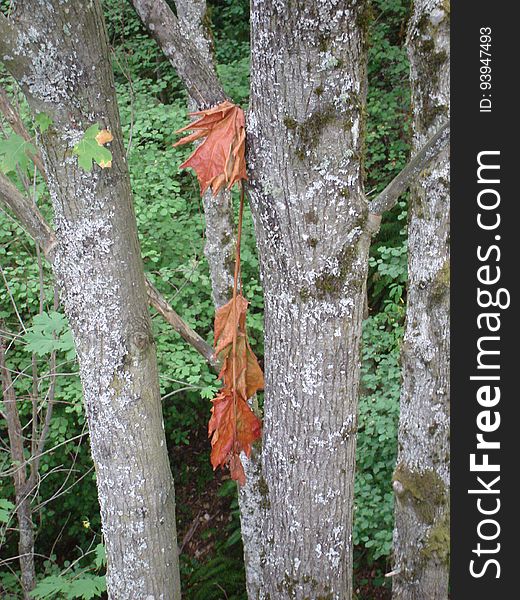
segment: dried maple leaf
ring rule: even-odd
[[[216,352],[223,363],[219,376],[224,386],[213,400],[212,414],[208,427],[208,432],[212,445],[211,460],[213,467],[228,465],[232,477],[242,484],[246,481],[244,471],[240,458],[240,452],[244,451],[249,457],[252,443],[261,436],[261,422],[252,411],[246,401],[264,386],[262,371],[247,339],[246,326],[247,301],[240,293],[218,310],[215,317],[215,340]]]
[[[215,353],[218,354],[228,345],[232,343],[235,330],[239,327],[240,321],[244,321],[242,327],[245,327],[245,317],[249,303],[242,295],[238,295],[233,299],[218,309],[215,316],[214,328],[215,336]]]
[[[205,137],[205,139],[179,168],[192,167],[197,174],[202,194],[211,186],[214,195],[225,186],[228,190],[236,183],[247,179],[245,160],[245,117],[242,109],[227,100],[210,109],[191,113],[190,116],[201,116],[198,120],[180,129],[175,133],[180,133],[190,130],[194,132],[175,143],[174,146],[184,145]]]
[[[237,337],[236,349],[235,376],[236,380],[235,385],[237,393],[245,400],[249,399],[259,390],[263,389],[264,385],[263,374],[256,357],[250,347],[249,343],[245,334],[239,333]],[[221,352],[220,357],[224,359],[222,367],[218,377],[223,381],[224,386],[233,387],[232,347],[230,346]]]
[[[214,470],[219,466],[229,465],[232,477],[242,484],[246,481],[239,455],[243,451],[249,457],[252,443],[261,436],[261,422],[248,405],[242,398],[234,396],[232,391],[227,388],[223,388],[212,401],[213,405],[211,411],[212,415],[208,425],[208,437],[212,437],[211,462]]]

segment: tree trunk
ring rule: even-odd
[[[54,269],[76,345],[91,440],[108,561],[107,581],[110,599],[179,599],[180,591],[176,537],[174,491],[164,435],[156,360],[127,166],[125,158],[103,16],[99,1],[81,3],[56,1],[18,4],[13,20],[3,19],[0,24],[8,33],[0,43],[2,51],[9,41],[10,47],[1,56],[23,89],[34,113],[45,112],[54,122],[42,137],[42,151],[55,213],[56,241]],[[110,148],[113,156],[112,168],[82,171],[72,150],[87,128],[96,122],[115,136]]]
[[[394,565],[393,596],[396,600],[446,600],[448,595],[449,525],[449,351],[449,151],[445,150],[419,177],[411,190],[409,214],[409,273],[407,317],[402,354],[403,370],[399,433],[399,449],[393,487],[396,495],[394,542]],[[414,144],[416,150],[449,116],[449,9],[442,0],[415,0],[408,38],[412,88]]]
[[[370,234],[362,178],[363,116],[366,88],[366,59],[365,30],[368,3],[356,1],[274,3],[252,0],[252,62],[251,105],[248,122],[250,194],[259,251],[265,300],[265,394],[261,484],[257,491],[264,513],[261,555],[254,558],[262,573],[248,588],[249,598],[303,599],[310,598],[350,599],[352,594],[352,519],[360,341]],[[245,538],[246,556],[259,552],[258,546],[250,549]]]

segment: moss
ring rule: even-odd
[[[289,597],[296,598],[299,586],[303,583],[306,587],[310,587],[313,591],[322,586],[316,579],[308,575],[305,575],[298,580],[289,576],[288,574],[285,574],[284,579],[277,584],[277,590],[281,593],[286,592]],[[314,593],[312,597],[306,595],[303,600],[334,600],[334,594],[326,589],[325,588],[324,593],[316,595]]]
[[[287,127],[287,129],[293,130],[297,129],[298,125],[298,122],[292,118],[288,117],[285,117],[283,121],[285,126]]]
[[[359,28],[362,34],[364,41],[365,48],[368,44],[369,37],[371,24],[374,18],[375,13],[371,2],[367,0],[363,0],[359,9],[356,19],[356,24]]]
[[[427,535],[424,546],[421,551],[421,555],[425,560],[429,560],[432,558],[436,558],[447,565],[449,563],[450,549],[450,519],[449,512],[447,509],[441,517],[430,530]]]
[[[271,507],[269,495],[269,490],[268,485],[263,475],[261,475],[257,485],[258,491],[261,497],[260,505],[261,509],[265,510],[269,510]]]
[[[409,470],[406,466],[401,463],[397,467],[394,473],[393,481],[397,481],[403,486],[403,491],[399,495],[401,500],[406,500],[411,502],[416,513],[423,522],[430,525],[434,522],[435,515],[439,507],[445,500],[446,495],[443,481],[433,470],[429,469],[419,473]]]
[[[318,218],[317,213],[313,210],[310,211],[304,214],[304,220],[306,224],[317,224],[318,222]]]
[[[351,265],[356,255],[357,249],[357,245],[347,245],[342,251],[338,257],[338,261],[340,266],[339,272],[329,272],[325,271],[315,280],[316,298],[323,299],[328,296],[340,296],[344,291],[344,285],[348,276],[351,272]],[[349,284],[356,288],[361,287],[363,282],[350,279]],[[354,226],[358,226],[358,222]]]
[[[299,295],[300,299],[304,302],[306,302],[310,299],[311,295],[310,291],[307,288],[303,288],[299,290]]]
[[[450,285],[450,264],[449,260],[446,260],[443,265],[436,274],[434,279],[432,283],[431,293],[433,301],[437,303],[443,300],[443,299],[449,291]]]
[[[320,34],[318,37],[318,48],[320,52],[325,52],[329,49],[330,41],[330,35],[326,34]]]
[[[298,142],[295,151],[295,156],[300,160],[304,160],[307,155],[307,151],[317,148],[323,129],[337,119],[337,112],[333,105],[327,104],[324,108],[313,113],[306,119],[300,123],[289,117],[284,118],[284,123],[288,129],[293,129],[298,137]]]
[[[422,106],[422,123],[424,130],[427,130],[439,116],[447,114],[447,107],[440,105],[434,104],[435,94],[431,93],[438,88],[441,67],[448,61],[448,56],[445,50],[436,51],[433,39],[427,39],[421,44],[420,49],[422,60],[421,68],[423,81],[428,82],[427,87],[422,95],[424,99]]]

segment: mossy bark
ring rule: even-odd
[[[449,523],[449,279],[449,151],[445,150],[420,176],[411,189],[409,213],[409,278],[406,326],[402,353],[403,381],[400,404],[399,450],[393,485],[396,499],[394,541],[393,596],[394,600],[444,600],[448,599]],[[449,115],[449,14],[442,0],[415,0],[408,34],[413,110],[414,148],[418,149],[443,123]]]
[[[176,537],[174,486],[167,454],[155,352],[127,166],[102,9],[99,1],[81,2],[51,0],[46,2],[17,3],[13,18],[9,20],[11,49],[2,53],[3,60],[21,86],[34,113],[45,112],[53,122],[40,140],[54,214],[56,243],[53,266],[77,350],[108,561],[107,582],[109,597],[115,600],[134,598],[180,599],[180,586]],[[112,132],[114,139],[110,146],[113,157],[111,168],[102,169],[95,165],[89,173],[80,168],[72,150],[89,126],[96,123]]]
[[[255,552],[256,577],[248,580],[248,596],[254,600],[322,598],[348,600],[352,597],[352,518],[360,343],[370,236],[367,225],[367,203],[364,195],[361,159],[363,140],[362,116],[366,90],[366,48],[362,20],[366,3],[357,1],[269,2],[254,0],[251,6],[252,71],[250,111],[248,117],[248,143],[249,191],[257,240],[265,300],[265,400],[261,471],[250,493],[256,493],[262,513],[260,550],[244,540],[247,558]]]

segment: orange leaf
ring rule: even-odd
[[[107,143],[112,141],[113,140],[113,136],[111,132],[105,129],[104,129],[99,131],[99,133],[95,136],[96,142],[97,140],[98,145],[103,146]]]
[[[215,353],[219,354],[227,345],[232,343],[234,333],[242,319],[245,326],[245,317],[249,303],[242,295],[238,295],[236,298],[231,300],[226,304],[217,310],[215,317],[214,329],[215,331]]]
[[[238,394],[245,400],[251,398],[256,392],[264,387],[263,373],[244,333],[237,334],[235,374],[236,378],[236,389]],[[224,349],[220,356],[224,358],[224,362],[218,377],[222,380],[225,387],[233,388],[232,344]]]
[[[261,436],[261,423],[245,401],[239,396],[233,397],[232,391],[228,388],[223,388],[212,401],[213,405],[211,411],[212,415],[208,425],[208,436],[212,438],[211,462],[214,469],[220,466],[229,465],[232,477],[241,483],[245,483],[245,477],[239,456],[242,451],[249,457],[252,443]]]
[[[214,195],[225,186],[229,189],[241,180],[247,180],[245,161],[245,117],[242,109],[228,101],[225,101],[208,110],[191,113],[191,116],[201,116],[198,120],[180,129],[175,133],[181,133],[188,130],[193,130],[193,132],[173,145],[177,146],[192,142],[200,138],[205,137],[204,141],[199,145],[188,159],[179,168],[193,168],[197,175],[202,195],[210,185]]]

